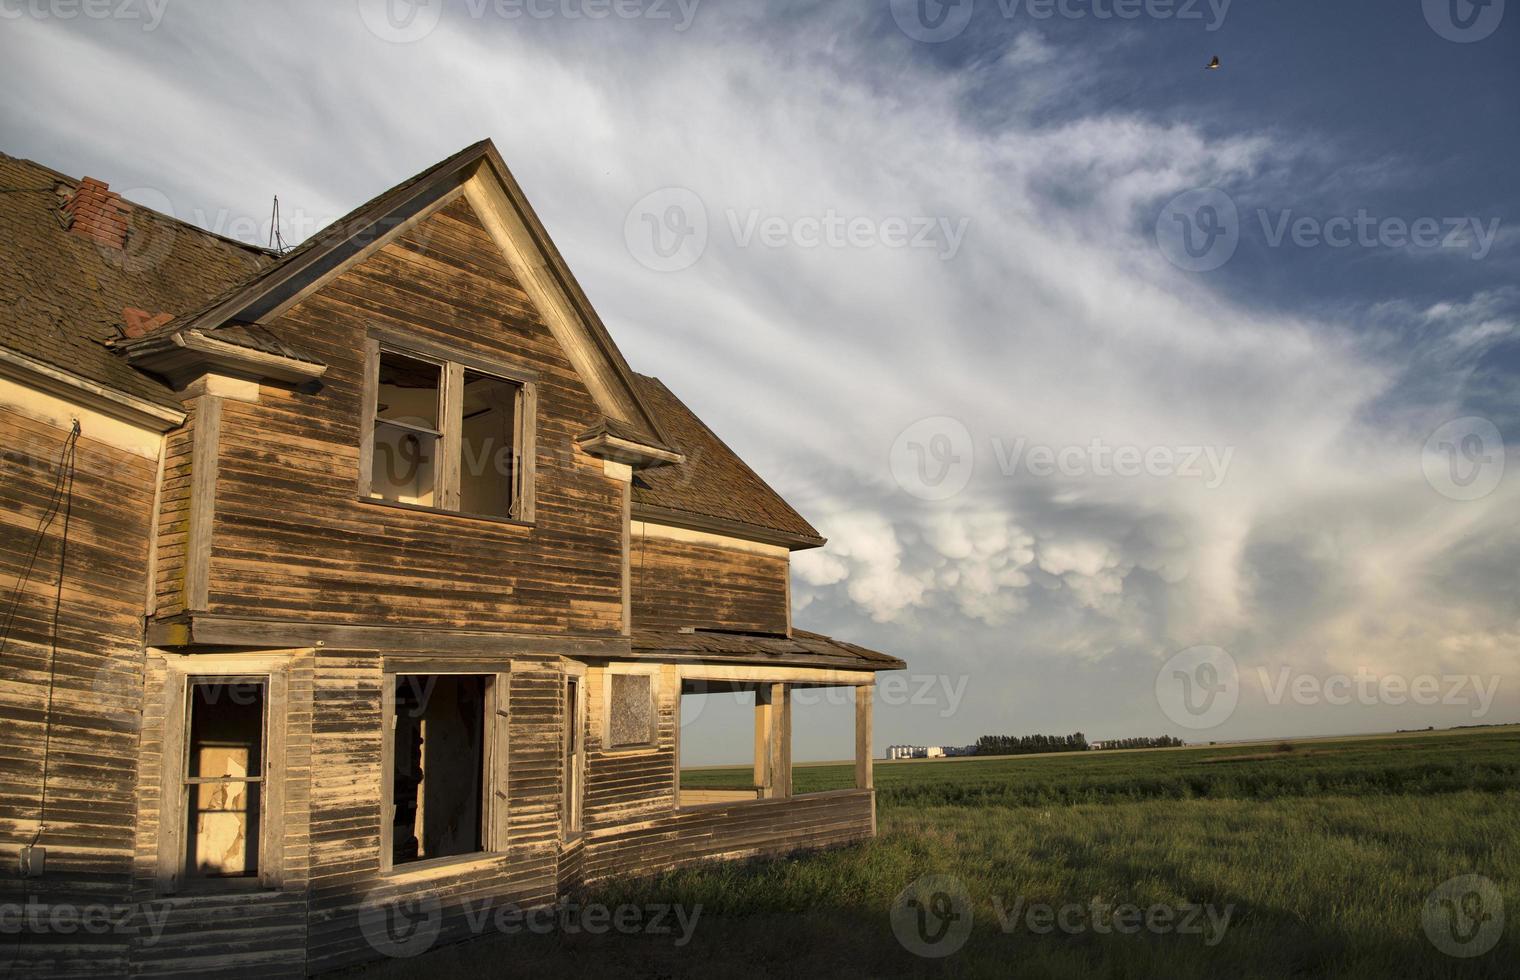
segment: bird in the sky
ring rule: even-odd
[[[1220,59],[1218,55],[1215,55],[1206,67],[1207,70],[1216,70],[1220,68]]]

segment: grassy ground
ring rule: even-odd
[[[1520,728],[1302,743],[1283,753],[1268,745],[887,765],[877,767],[880,836],[868,844],[789,860],[693,868],[655,880],[616,884],[589,897],[610,906],[677,902],[701,913],[689,944],[647,935],[492,937],[378,969],[381,976],[512,975],[532,970],[595,976],[767,976],[781,974],[868,976],[1351,977],[1513,977],[1520,967]],[[1479,873],[1497,886],[1510,919],[1492,950],[1468,960],[1438,950],[1422,926],[1422,910],[1432,890],[1454,876]],[[899,943],[890,912],[901,890],[925,874],[945,876],[961,898],[929,908],[968,915],[927,919],[928,927],[969,921],[970,933],[960,950],[942,959],[922,959]],[[1126,935],[1112,928],[1111,911],[1160,908],[1153,928]],[[795,776],[799,793],[839,784],[843,767],[802,767]],[[735,774],[707,769],[688,774],[687,784],[720,785]],[[1067,930],[1026,916],[1047,907],[1066,916]],[[1193,906],[1208,909],[1184,932],[1164,918],[1191,919]]]

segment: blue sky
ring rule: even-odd
[[[1193,741],[1520,720],[1516,374],[1520,367],[1520,181],[1516,180],[1520,10],[1456,0],[1194,3],[1187,18],[1156,16],[1183,3],[775,3],[444,0],[386,11],[383,1],[152,6],[141,0],[96,19],[58,2],[4,7],[0,117],[5,151],[106,180],[133,198],[226,233],[263,241],[271,193],[280,193],[290,240],[475,139],[493,137],[635,367],[663,378],[832,539],[796,562],[796,622],[904,655],[912,678],[879,696],[879,742],[967,742],[984,733],[1178,734]],[[1199,647],[1228,668],[1232,709],[1201,728],[1165,685],[1196,669]],[[799,727],[798,757],[843,755],[848,710]],[[713,762],[748,745],[713,709],[693,725]],[[924,41],[930,21],[954,36]]]

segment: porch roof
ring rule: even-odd
[[[697,628],[681,630],[636,629],[632,636],[632,653],[635,658],[667,661],[680,660],[794,667],[821,667],[875,671],[905,669],[905,662],[895,657],[821,634],[793,629],[791,636]]]

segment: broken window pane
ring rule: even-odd
[[[460,510],[465,513],[499,517],[514,516],[515,459],[514,454],[518,385],[467,370],[464,374],[463,414],[460,475]]]
[[[483,850],[484,746],[487,677],[463,675],[400,675],[396,679],[392,780],[392,860],[393,864],[474,853]]]
[[[390,352],[382,352],[380,358],[372,465],[371,496],[379,499],[428,506],[435,506],[437,462],[440,439],[440,398],[442,370],[440,366]]]
[[[653,695],[653,676],[646,674],[627,674],[617,673],[610,675],[609,741],[612,748],[655,744],[656,737]]]
[[[190,685],[186,781],[188,801],[185,866],[190,875],[200,877],[244,877],[258,874],[264,723],[264,684],[256,681],[196,681]]]

